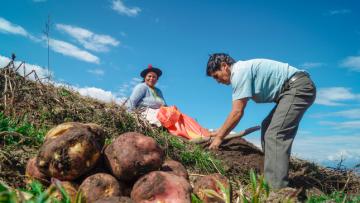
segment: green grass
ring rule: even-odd
[[[35,126],[28,122],[26,117],[17,120],[8,118],[1,111],[0,114],[0,131],[2,134],[1,138],[5,145],[14,145],[18,144],[27,145],[39,145],[43,143],[44,137],[47,131],[47,128],[45,127],[38,129]]]
[[[41,183],[37,181],[33,181],[29,184],[28,184],[26,189],[13,189],[0,181],[0,203],[44,203],[70,203],[71,201],[69,196],[64,188],[59,181],[55,181],[55,183],[47,189],[44,189]],[[56,199],[51,196],[56,190],[61,193],[62,199],[60,200]],[[76,199],[76,203],[81,203],[81,195],[82,194],[78,193]]]
[[[240,187],[239,188],[239,193],[240,195],[237,200],[237,203],[257,203],[264,202],[269,196],[270,191],[270,187],[269,186],[265,180],[264,176],[255,175],[257,174],[252,170],[251,169],[249,174],[250,184],[247,186],[243,186],[239,183]]]
[[[225,175],[225,171],[222,162],[214,157],[214,156],[211,152],[204,149],[199,145],[193,144],[185,141],[164,131],[159,134],[163,140],[159,143],[165,146],[168,142],[167,150],[166,148],[167,155],[179,161],[186,166],[192,166],[196,170],[208,173],[220,173]]]
[[[311,196],[307,201],[307,203],[314,203],[327,202],[344,203],[342,202],[351,203],[359,203],[360,201],[360,195],[348,195],[341,191],[336,191],[329,195],[327,195]]]

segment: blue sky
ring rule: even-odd
[[[219,85],[212,79],[205,76],[205,67],[209,54],[216,52],[227,52],[237,60],[244,60],[256,58],[267,58],[282,61],[309,72],[318,89],[318,96],[315,103],[303,118],[299,131],[293,146],[293,154],[326,165],[336,164],[342,156],[345,160],[345,165],[352,166],[360,161],[360,23],[360,3],[356,1],[256,1],[157,1],[135,0],[60,1],[54,0],[3,0],[0,4],[0,67],[6,64],[11,53],[16,53],[18,61],[26,61],[28,71],[35,68],[39,75],[47,75],[47,49],[46,38],[43,33],[49,14],[51,19],[50,34],[50,71],[56,84],[67,84],[84,95],[92,96],[102,100],[120,102],[130,94],[132,87],[141,80],[139,76],[140,71],[149,64],[160,67],[164,73],[158,83],[169,105],[176,105],[185,113],[193,117],[206,128],[217,128],[221,126],[231,108],[231,87]],[[255,104],[251,101],[242,120],[235,130],[237,131],[259,124],[272,108],[274,104]],[[255,144],[259,144],[259,133],[253,133],[246,138]]]

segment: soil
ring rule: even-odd
[[[254,169],[258,173],[263,173],[263,169],[264,157],[262,151],[252,144],[248,142],[242,138],[234,138],[223,143],[221,146],[219,151],[215,153],[218,158],[226,163],[227,167],[227,174],[235,175],[242,174],[248,174],[250,169]]]

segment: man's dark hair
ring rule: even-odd
[[[211,74],[219,70],[221,66],[220,66],[222,62],[224,62],[228,65],[230,66],[235,63],[235,60],[227,54],[223,53],[213,53],[215,54],[211,54],[208,60],[206,71],[206,75],[209,76],[211,76]]]

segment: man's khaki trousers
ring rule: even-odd
[[[301,120],[306,110],[311,106],[315,99],[316,95],[316,89],[314,84],[310,78],[306,75],[299,78],[292,82],[286,82],[282,91],[278,98],[276,105],[262,123],[261,135],[262,147],[265,154],[264,172],[266,181],[269,183],[272,189],[279,189],[288,186],[289,157],[290,158],[292,144],[298,129]]]

